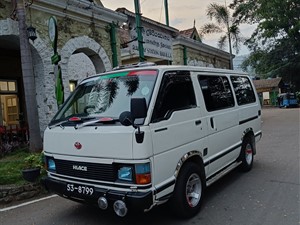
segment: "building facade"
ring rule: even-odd
[[[111,70],[114,66],[124,64],[139,62],[139,54],[137,50],[135,14],[123,8],[115,11],[103,7],[101,1],[63,0],[48,0],[30,1],[24,0],[26,16],[26,26],[36,28],[36,34],[37,38],[33,41],[29,40],[32,56],[38,113],[41,136],[50,120],[58,110],[57,100],[55,94],[55,71],[51,59],[54,53],[49,37],[48,24],[50,17],[55,17],[58,31],[57,51],[61,58],[59,65],[61,70],[64,98],[66,99],[77,84],[83,79],[93,74]],[[15,1],[1,0],[0,5],[0,115],[0,126],[6,126],[12,128],[26,125],[27,118],[24,85],[22,77],[20,46],[20,39],[18,23],[16,15],[16,6]],[[225,52],[202,43],[195,27],[186,32],[181,32],[175,28],[167,26],[142,16],[141,20],[143,29],[145,61],[155,62],[157,64],[171,64],[200,66],[222,68],[229,68],[230,62],[229,53]]]
[[[26,25],[35,27],[37,38],[34,42],[30,41],[30,46],[33,60],[33,64],[40,128],[41,134],[51,119],[57,111],[57,104],[55,94],[55,85],[54,66],[51,62],[51,58],[53,51],[48,35],[48,21],[51,16],[56,17],[58,32],[58,52],[61,57],[59,64],[61,68],[65,98],[67,98],[74,85],[86,77],[92,74],[111,70],[112,66],[111,60],[113,53],[111,43],[110,27],[111,23],[118,24],[126,23],[127,17],[121,14],[103,7],[100,1],[94,1],[96,2],[71,0],[63,1],[59,0],[38,0],[40,1],[28,2],[24,1],[26,13]],[[11,1],[0,1],[0,95],[1,101],[0,125],[12,127],[16,127],[20,124],[20,120],[26,120],[26,114],[22,74],[18,22],[15,13],[15,9],[16,5]],[[120,50],[114,53],[120,64]],[[119,40],[116,40],[117,49],[120,49],[119,44]]]
[[[141,23],[143,36],[145,61],[154,62],[157,64],[164,64],[200,66],[230,69],[230,55],[226,52],[202,43],[201,39],[195,27],[182,31],[177,30],[177,29],[155,21],[145,17],[141,17]],[[120,29],[121,53],[122,64],[137,63],[139,60],[138,44],[136,32],[136,14],[124,8],[120,8],[115,11],[122,13],[128,17],[127,24],[124,29]]]

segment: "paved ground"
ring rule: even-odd
[[[299,108],[295,109],[288,109],[266,108],[263,111],[263,139],[258,143],[257,148],[258,153],[255,158],[255,162],[253,170],[248,173],[244,174],[236,170],[231,173],[208,188],[201,212],[195,217],[189,220],[179,220],[173,217],[166,206],[158,207],[148,213],[137,216],[131,215],[123,219],[117,217],[111,212],[103,212],[98,209],[69,201],[59,197],[52,196],[48,199],[28,205],[4,211],[0,211],[0,225],[45,225],[60,224],[64,225],[77,224],[102,224],[100,225],[126,224],[130,225],[137,224],[159,224],[214,225],[300,225],[300,203],[299,198],[300,186],[299,161],[300,157],[299,150],[299,121],[300,113]]]

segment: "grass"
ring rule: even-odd
[[[25,167],[25,163],[24,159],[31,154],[28,150],[29,149],[18,149],[2,158],[0,158],[0,185],[5,185],[14,184],[18,185],[26,183],[22,176],[21,170]]]

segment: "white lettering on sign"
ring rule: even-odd
[[[143,39],[144,55],[147,56],[163,59],[172,61],[172,39],[171,35],[160,32],[153,29],[144,27],[142,32],[143,36]],[[138,54],[138,41],[136,41],[129,43],[129,45],[130,51],[136,54]],[[135,39],[137,38],[137,34],[135,29],[134,29],[130,31],[131,40]]]

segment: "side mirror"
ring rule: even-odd
[[[135,133],[135,135],[137,143],[142,143],[144,139],[144,132],[140,130],[140,126],[134,123],[135,119],[144,118],[147,116],[147,107],[145,98],[133,98],[131,99],[130,110],[132,111],[125,111],[120,114],[119,119],[120,123],[125,126],[129,126],[131,125],[137,130]]]
[[[144,98],[132,98],[131,101],[130,108],[131,114],[133,118],[133,119],[144,118],[147,116],[147,110],[146,99]]]

